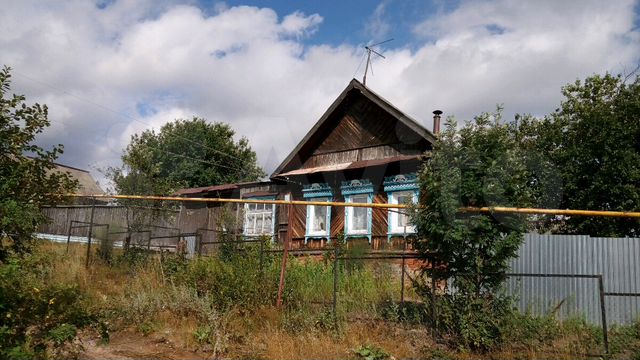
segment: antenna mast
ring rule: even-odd
[[[371,72],[373,76],[373,71],[371,61],[371,55],[372,53],[384,59],[387,59],[382,54],[373,49],[373,47],[378,46],[384,43],[391,42],[389,41],[395,40],[392,38],[387,40],[371,45],[364,46],[367,52],[367,58],[364,75],[363,78],[363,85],[366,85],[367,74],[369,70],[369,67],[371,67]]]

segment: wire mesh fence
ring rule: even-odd
[[[106,207],[90,206],[58,209],[58,215],[51,209],[46,210],[54,220],[48,229],[61,229],[60,221],[66,221],[63,234],[67,243],[79,240],[87,244],[87,265],[95,254],[90,250],[92,243],[101,253],[120,249],[137,248],[152,252],[181,254],[186,258],[218,258],[227,254],[255,256],[260,275],[264,280],[279,284],[271,295],[276,304],[287,306],[288,291],[303,291],[296,287],[296,281],[306,281],[305,298],[310,311],[327,315],[336,324],[339,317],[361,318],[406,316],[406,308],[420,308],[420,317],[435,318],[433,311],[423,308],[424,298],[412,287],[417,278],[426,276],[421,270],[424,266],[410,244],[415,235],[406,233],[392,238],[386,234],[373,234],[372,239],[345,238],[330,231],[324,239],[308,238],[292,229],[293,223],[303,221],[295,216],[296,208],[304,205],[279,205],[268,235],[247,235],[243,203],[218,206],[180,207],[178,202],[153,202]],[[628,323],[638,318],[640,297],[636,273],[640,273],[638,258],[638,239],[611,239],[553,236],[528,234],[517,259],[511,263],[513,273],[508,276],[507,287],[510,294],[514,296],[521,311],[542,315],[555,311],[559,319],[582,315],[588,322],[602,327],[606,347],[607,325]],[[296,265],[287,267],[286,261],[294,261]]]

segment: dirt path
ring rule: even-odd
[[[148,359],[204,359],[209,358],[210,354],[182,349],[178,348],[168,340],[160,336],[150,336],[146,337],[132,332],[121,332],[113,334],[108,344],[99,344],[99,339],[87,336],[82,339],[82,344],[85,350],[79,355],[79,359],[90,360],[106,359],[115,360]]]

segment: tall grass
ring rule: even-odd
[[[248,246],[244,250],[228,252],[224,255],[188,260],[176,255],[133,251],[126,254],[117,249],[109,262],[94,261],[89,268],[85,268],[86,247],[72,244],[68,255],[63,245],[43,243],[32,257],[17,261],[21,270],[15,274],[8,272],[10,264],[0,264],[7,275],[0,283],[4,292],[18,291],[26,298],[34,297],[32,288],[37,287],[40,294],[58,294],[70,311],[60,310],[41,332],[42,339],[63,342],[75,332],[73,326],[88,326],[102,336],[115,331],[132,330],[144,336],[160,334],[179,346],[204,349],[213,356],[264,358],[337,358],[354,357],[353,349],[369,346],[378,347],[398,358],[467,358],[481,356],[455,347],[443,347],[432,340],[430,330],[420,323],[423,313],[413,322],[402,321],[398,305],[400,294],[400,273],[398,265],[384,262],[358,263],[338,262],[337,327],[332,313],[334,262],[332,258],[321,259],[310,257],[288,259],[284,297],[284,310],[274,306],[277,293],[281,261],[280,255],[260,255],[258,246]],[[552,316],[542,317],[514,313],[514,317],[503,325],[501,345],[482,355],[498,358],[539,357],[574,358],[586,353],[599,353],[602,346],[599,330],[578,319],[561,322]],[[630,327],[616,327],[609,333],[614,353],[631,359],[640,355],[640,323]],[[425,310],[415,303],[407,304],[407,309]],[[415,293],[407,287],[405,296],[416,299]],[[50,300],[38,297],[43,306]]]

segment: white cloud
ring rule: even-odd
[[[364,28],[366,35],[370,37],[374,42],[383,41],[385,36],[386,37],[391,29],[391,25],[389,23],[385,18],[385,13],[388,1],[385,0],[379,3],[369,18],[368,18]]]
[[[296,12],[285,16],[281,24],[284,33],[293,35],[298,38],[302,38],[306,36],[310,35],[317,31],[318,27],[324,19],[320,15],[314,14],[307,16],[300,12]]]
[[[213,6],[213,15],[192,6],[152,1],[117,1],[103,10],[86,1],[67,2],[13,2],[4,5],[0,17],[0,62],[14,67],[14,91],[26,94],[29,100],[48,103],[53,127],[38,140],[44,145],[64,142],[67,151],[61,160],[78,167],[115,165],[131,134],[180,117],[201,116],[209,120],[229,122],[240,136],[247,136],[268,171],[272,170],[288,153],[348,83],[362,57],[361,49],[354,46],[306,45],[304,40],[318,31],[324,14],[279,14],[268,8]],[[561,85],[594,73],[617,72],[633,68],[640,54],[640,34],[634,27],[634,2],[516,2],[502,1],[464,2],[451,12],[434,14],[415,26],[414,32],[421,44],[414,49],[400,48],[386,50],[386,60],[375,59],[375,76],[368,76],[368,86],[430,127],[431,111],[438,108],[463,120],[504,102],[508,117],[515,112],[545,114],[559,105]],[[394,3],[381,3],[374,11],[382,20],[376,31],[385,31],[383,16]]]

